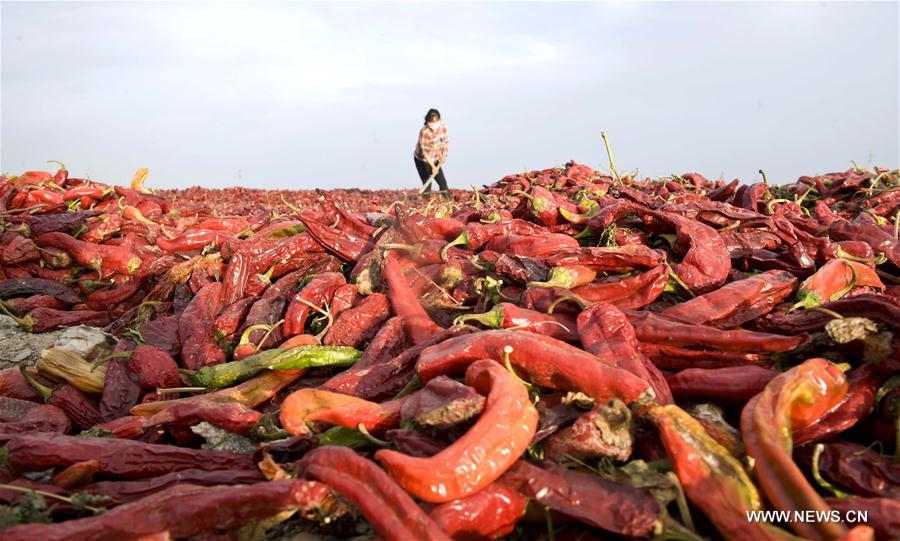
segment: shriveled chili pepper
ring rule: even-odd
[[[577,317],[577,332],[582,345],[585,349],[607,364],[621,368],[650,384],[659,403],[668,404],[673,402],[672,393],[664,377],[648,358],[639,351],[639,346],[634,329],[623,312],[610,303],[598,302],[588,307]]]
[[[135,281],[130,281],[123,284],[116,286],[111,289],[96,291],[86,296],[85,303],[93,310],[104,310],[108,308],[124,301],[139,291],[140,287],[139,283]]]
[[[552,434],[543,441],[544,457],[550,460],[559,461],[570,459],[589,461],[603,456],[618,461],[625,461],[631,456],[633,444],[632,429],[632,417],[629,408],[623,402],[614,400],[607,404],[601,405],[578,417],[571,425]]]
[[[22,236],[16,235],[9,242],[4,245],[0,251],[0,263],[7,265],[14,265],[30,261],[36,261],[41,257],[36,246],[32,240]]]
[[[454,240],[447,244],[445,251],[454,246],[464,246],[472,250],[476,250],[482,247],[495,237],[511,235],[538,235],[543,233],[544,229],[538,225],[519,219],[510,219],[488,224],[476,222],[467,223],[463,232]]]
[[[310,305],[320,308],[331,302],[337,289],[346,283],[344,276],[336,272],[326,272],[316,276],[308,283],[289,302],[285,316],[285,321],[282,333],[285,337],[291,337],[302,333],[311,310]]]
[[[702,294],[717,288],[723,284],[731,268],[731,260],[722,240],[714,229],[702,223],[671,213],[656,212],[652,214],[653,218],[674,227],[678,238],[677,249],[680,243],[685,245],[685,251],[681,261],[673,266],[673,271],[694,294]]]
[[[65,308],[67,304],[50,295],[37,294],[26,297],[15,298],[2,301],[7,308],[16,314],[22,315],[36,308],[40,307],[44,308],[61,309]]]
[[[543,262],[554,267],[568,265],[582,265],[597,271],[609,271],[622,272],[637,269],[648,269],[656,267],[665,261],[665,255],[662,251],[653,249],[643,245],[630,245],[610,248],[598,247],[585,247],[574,250],[559,251],[545,258]]]
[[[667,345],[708,347],[725,351],[750,352],[773,352],[790,351],[807,341],[807,336],[786,336],[742,330],[721,330],[713,327],[683,323],[649,312],[639,312],[631,321],[638,339],[642,342],[659,343]]]
[[[184,367],[191,370],[197,370],[204,366],[215,365],[224,362],[226,356],[215,341],[214,332],[215,318],[221,308],[222,297],[221,293],[222,285],[216,281],[204,286],[196,295],[185,309],[180,319],[179,328],[179,337],[181,341],[181,360]]]
[[[759,539],[782,540],[795,539],[791,535],[767,523],[748,520],[748,513],[763,509],[759,493],[739,461],[709,435],[700,423],[678,407],[672,405],[651,407],[646,410],[658,429],[667,452],[683,490],[692,503],[700,508],[722,535],[729,539]]]
[[[520,459],[501,479],[500,484],[511,487],[541,505],[560,512],[592,526],[624,536],[637,537],[648,535],[653,531],[659,510],[657,503],[652,497],[639,489],[609,481],[595,475],[565,469],[549,462],[543,463],[541,468]]]
[[[575,320],[571,316],[563,315],[548,315],[505,302],[495,305],[490,311],[479,314],[468,314],[458,317],[456,322],[460,324],[471,322],[478,322],[491,328],[498,329],[512,329],[532,332],[569,342],[574,342],[578,340]]]
[[[47,332],[62,327],[80,325],[103,326],[110,322],[106,311],[83,310],[75,309],[69,311],[43,307],[38,307],[31,310],[24,319],[29,322],[26,326],[30,332],[39,333]]]
[[[209,400],[220,402],[237,402],[249,407],[254,407],[272,398],[282,389],[294,381],[303,373],[300,369],[291,371],[268,371],[233,387],[228,388],[202,395],[179,399],[141,403],[131,409],[132,415],[141,416],[152,415],[174,405],[189,402]]]
[[[485,398],[471,387],[458,382],[445,376],[438,376],[427,383],[424,388],[411,395],[402,405],[400,412],[402,420],[414,422],[418,426],[435,428],[441,430],[469,420],[479,415],[484,408]]]
[[[0,422],[0,434],[7,434],[11,435],[30,432],[65,433],[71,429],[72,424],[67,414],[61,408],[48,404],[42,404],[30,409],[17,418]],[[0,443],[4,439],[0,437]]]
[[[791,457],[792,447],[791,430],[806,426],[841,402],[847,390],[847,383],[840,369],[823,359],[818,358],[808,360],[773,379],[762,392],[748,402],[741,415],[741,431],[748,455],[755,460],[755,474],[764,494],[776,509],[792,512],[796,510],[828,513],[829,509],[826,503],[809,484]],[[842,524],[834,522],[792,522],[791,526],[798,534],[811,539],[833,539],[843,535],[847,530]]]
[[[345,284],[336,289],[330,305],[329,310],[333,317],[337,317],[345,311],[353,307],[357,302],[359,287],[355,284]]]
[[[229,431],[244,435],[248,435],[263,415],[255,410],[242,405],[236,402],[218,402],[197,400],[195,401],[177,404],[143,420],[142,427],[147,428],[173,423],[184,422],[192,424],[204,421]]]
[[[259,470],[218,470],[214,471],[196,470],[181,470],[146,479],[118,481],[99,481],[81,487],[82,492],[107,498],[106,505],[111,506],[117,506],[152,495],[175,485],[186,484],[197,486],[236,485],[247,485],[265,480]]]
[[[172,239],[168,239],[162,238],[157,241],[157,245],[163,252],[170,253],[174,253],[192,250],[205,247],[210,244],[218,245],[225,241],[234,237],[231,232],[219,230],[193,229],[187,231]]]
[[[842,219],[833,222],[829,227],[828,232],[830,237],[835,240],[857,240],[867,242],[876,253],[883,253],[895,266],[900,266],[900,242],[890,234],[876,225],[859,221],[850,221]]]
[[[93,426],[102,420],[97,403],[90,399],[81,391],[68,383],[64,383],[53,389],[43,385],[32,378],[26,371],[24,366],[20,366],[22,376],[42,397],[47,404],[52,405],[62,410],[70,418],[77,429],[84,430]]]
[[[137,404],[141,395],[141,389],[138,376],[130,369],[128,359],[111,359],[108,364],[104,379],[104,387],[99,407],[101,421],[110,421],[127,414],[131,407]]]
[[[818,461],[813,466],[822,476],[861,496],[900,499],[900,464],[868,447],[848,442],[824,443],[824,448],[820,454],[810,453],[811,449],[798,450],[797,454],[804,458]]]
[[[148,444],[136,441],[122,439],[35,433],[14,435],[7,444],[10,466],[15,472],[32,471],[42,471],[51,467],[66,466],[86,460],[98,460],[101,474],[117,478],[130,479],[145,478],[186,469],[198,469],[212,471],[219,469],[255,469],[251,456],[219,451],[190,449],[166,445]]]
[[[702,325],[710,325],[721,328],[735,327],[755,319],[769,312],[779,303],[788,297],[797,283],[796,278],[785,271],[771,270],[740,280],[729,283],[713,291],[678,304],[661,312],[663,316],[687,323]]]
[[[248,297],[239,300],[229,305],[225,306],[215,319],[215,327],[217,335],[226,337],[235,333],[243,322],[251,307],[257,299],[252,297]]]
[[[511,346],[513,350],[509,357],[510,364],[530,383],[550,388],[584,393],[599,403],[615,398],[629,404],[642,398],[654,396],[648,383],[626,371],[604,363],[588,352],[554,339],[529,332],[498,330],[487,331],[449,339],[425,349],[420,355],[416,368],[420,381],[425,382],[439,375],[454,375],[462,373],[467,366],[480,359],[492,359],[497,362],[504,362],[504,348]]]
[[[494,539],[510,534],[524,514],[528,499],[516,491],[497,483],[493,484],[470,496],[441,504],[430,511],[429,515],[445,534],[458,541],[472,539]]]
[[[328,226],[301,216],[300,219],[306,227],[309,234],[327,250],[333,253],[345,261],[356,261],[361,255],[369,250],[370,244],[367,240],[354,236],[347,232],[336,230]]]
[[[323,345],[346,346],[359,348],[375,335],[383,322],[390,318],[390,307],[386,296],[378,292],[367,296],[355,307],[345,310],[335,318],[333,324],[322,339]]]
[[[603,301],[611,303],[621,309],[638,309],[655,301],[664,291],[668,276],[668,266],[660,265],[650,270],[624,279],[607,282],[590,284],[574,288],[571,293],[590,302],[598,302]]]
[[[666,370],[681,370],[693,368],[715,369],[736,366],[759,365],[769,365],[774,361],[768,356],[755,353],[750,353],[727,351],[699,350],[661,344],[640,343],[640,351],[649,357],[658,368]]]
[[[461,438],[431,458],[414,458],[391,450],[378,450],[375,457],[401,486],[415,496],[426,501],[440,503],[472,495],[499,478],[527,448],[536,430],[538,415],[529,398],[526,388],[508,371],[494,361],[483,360],[472,363],[466,371],[466,383],[487,396],[484,411],[473,426]]]
[[[596,271],[588,266],[580,265],[564,265],[554,267],[550,270],[546,281],[533,281],[526,284],[532,287],[536,286],[547,287],[559,287],[569,289],[589,284],[596,278]]]
[[[404,326],[407,336],[416,344],[422,343],[441,331],[440,327],[430,318],[417,297],[410,288],[404,274],[404,268],[396,254],[392,250],[384,253],[384,273],[390,293],[391,306],[396,314],[403,317]]]
[[[100,515],[53,524],[28,524],[4,531],[4,538],[11,540],[55,539],[61,541],[133,540],[155,538],[185,539],[201,532],[233,529],[253,520],[263,519],[287,510],[298,510],[314,511],[320,506],[326,493],[324,486],[319,483],[296,480],[263,481],[249,486],[224,486],[206,487],[187,484],[173,486],[139,500],[119,506]]]
[[[68,304],[76,304],[82,302],[81,297],[73,290],[69,287],[56,281],[37,278],[12,278],[10,279],[0,280],[0,299],[30,295],[35,294],[41,294],[50,295],[59,300]]]
[[[879,498],[865,498],[854,496],[844,498],[826,498],[826,501],[831,508],[840,512],[842,516],[849,517],[850,512],[855,513],[854,518],[860,519],[865,512],[866,525],[858,528],[871,528],[874,532],[876,541],[892,541],[900,537],[900,503],[897,499]]]

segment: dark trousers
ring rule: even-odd
[[[415,165],[423,185],[431,176],[431,167],[427,162],[414,158]],[[446,192],[448,191],[447,183],[442,168],[439,168],[434,180],[438,185],[441,191]],[[431,186],[429,185],[426,191],[431,192]]]

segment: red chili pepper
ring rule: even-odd
[[[622,272],[642,268],[653,268],[665,262],[665,254],[659,250],[652,249],[642,245],[629,245],[613,248],[593,247],[581,248],[557,252],[545,258],[544,262],[550,266],[579,265],[586,266],[597,271],[603,271]]]
[[[127,414],[130,409],[139,402],[141,394],[141,387],[138,382],[138,376],[130,369],[128,361],[123,359],[111,359],[107,365],[107,369],[104,378],[104,386],[100,406],[101,421],[110,421]]]
[[[225,306],[230,306],[245,296],[245,291],[250,275],[251,267],[252,263],[250,257],[241,252],[236,252],[232,257],[227,266],[223,279],[223,302]]]
[[[851,291],[854,287],[865,286],[883,290],[884,286],[874,269],[861,263],[840,259],[832,259],[819,269],[815,273],[800,284],[797,295],[798,302],[794,306],[794,308],[804,307],[808,308],[827,302],[837,300]]]
[[[309,234],[323,247],[327,250],[332,252],[345,261],[356,261],[366,252],[370,250],[370,244],[367,240],[357,237],[345,232],[336,230],[328,226],[306,218],[301,215],[300,219],[306,227]]]
[[[828,412],[815,422],[793,431],[792,436],[795,445],[797,446],[823,439],[828,436],[851,428],[871,412],[875,405],[877,392],[889,375],[882,372],[877,363],[866,363],[850,372],[848,379],[848,391],[844,399],[839,406]]]
[[[86,296],[85,302],[92,310],[104,310],[127,300],[140,290],[141,284],[136,281],[130,281],[106,290],[98,290]]]
[[[26,262],[39,260],[41,257],[36,246],[32,240],[20,235],[14,235],[10,241],[5,244],[0,252],[0,263],[7,265],[15,265]]]
[[[324,446],[307,453],[298,465],[298,475],[319,480],[339,492],[358,508],[379,535],[387,541],[406,541],[412,539],[427,541],[450,541],[445,534],[397,484],[374,463],[361,457],[346,447]]]
[[[455,540],[478,539],[495,539],[510,534],[524,514],[528,499],[517,492],[495,482],[479,492],[467,497],[441,504],[430,511],[429,515],[446,534]]]
[[[829,236],[834,240],[850,240],[863,241],[869,244],[875,253],[883,253],[895,266],[900,266],[900,242],[880,227],[875,225],[859,221],[850,221],[842,219],[833,222],[828,229]]]
[[[572,293],[590,302],[608,302],[621,309],[639,309],[653,302],[661,295],[665,288],[668,276],[668,266],[660,265],[650,270],[627,278],[606,283],[597,283],[574,288]]]
[[[359,348],[376,334],[381,325],[390,317],[390,306],[386,296],[379,293],[374,293],[364,298],[356,307],[344,311],[335,318],[332,326],[322,339],[323,345],[340,346],[347,346]]]
[[[400,409],[405,399],[389,401],[381,404],[342,394],[316,389],[307,388],[296,391],[288,396],[281,406],[280,419],[282,426],[293,436],[310,433],[306,423],[317,421],[321,421],[336,425],[354,429],[361,425],[374,434],[380,434],[398,425],[400,421]]]
[[[641,353],[634,329],[623,312],[610,303],[593,303],[578,315],[577,322],[577,330],[579,338],[584,349],[595,355],[602,361],[612,366],[616,366],[633,374],[650,385],[655,393],[657,401],[662,404],[673,404],[672,393],[665,378],[646,356]]]
[[[428,458],[415,458],[391,450],[379,450],[375,457],[401,486],[416,497],[431,502],[445,502],[474,494],[500,477],[528,447],[536,430],[538,415],[528,396],[528,392],[519,380],[495,362],[483,360],[474,362],[466,371],[466,383],[488,397],[483,413],[465,435],[435,456]]]
[[[172,239],[168,239],[162,238],[158,240],[156,245],[165,253],[174,253],[192,250],[202,248],[210,244],[217,245],[221,244],[225,241],[234,237],[229,231],[215,230],[194,229],[186,231],[180,235]]]
[[[141,259],[130,250],[123,247],[94,244],[83,242],[63,233],[54,232],[38,235],[34,240],[38,246],[59,248],[70,254],[79,264],[90,267],[101,273],[101,277],[106,277],[116,273],[131,275],[135,274],[141,265]]]
[[[283,336],[292,337],[303,333],[311,309],[311,305],[320,308],[331,302],[337,289],[346,284],[346,280],[342,274],[335,272],[326,272],[316,276],[298,293],[291,299],[284,318],[285,322],[282,331]]]
[[[491,223],[470,222],[466,224],[463,232],[446,246],[445,251],[454,246],[462,245],[472,250],[478,250],[495,237],[513,235],[539,235],[545,233],[545,229],[538,225],[519,219],[509,219]]]
[[[257,300],[255,297],[248,297],[239,300],[225,307],[217,316],[215,322],[215,327],[217,336],[227,337],[234,334],[242,324],[251,307]]]
[[[285,511],[314,511],[322,505],[326,494],[325,487],[319,483],[295,480],[264,481],[248,486],[219,486],[209,487],[186,484],[172,486],[139,500],[119,506],[100,515],[53,524],[28,524],[6,530],[3,537],[9,541],[47,539],[71,541],[118,539],[184,539],[203,532],[234,529],[246,523],[267,518]]]
[[[751,352],[775,352],[790,351],[807,341],[807,337],[802,335],[792,337],[741,330],[722,330],[707,326],[682,323],[648,312],[640,312],[630,319],[640,342],[658,343],[666,345],[707,347],[724,351]]]
[[[790,431],[809,424],[841,402],[847,390],[847,383],[839,368],[823,359],[811,359],[773,379],[762,393],[755,397],[744,407],[741,418],[741,431],[748,455],[755,460],[755,475],[765,495],[776,509],[792,512],[796,510],[828,513],[828,506],[809,484],[791,458],[792,442]],[[791,526],[798,534],[811,539],[832,539],[840,537],[847,531],[841,523],[827,522],[791,522]]]
[[[578,338],[575,319],[570,316],[564,315],[549,315],[519,307],[511,303],[501,303],[494,306],[490,311],[479,314],[469,314],[461,316],[456,320],[458,324],[466,323],[475,321],[494,329],[511,329],[532,332],[569,342],[576,342]]]
[[[244,435],[248,435],[263,415],[255,410],[234,402],[218,402],[197,400],[174,405],[143,420],[142,427],[147,428],[174,423],[188,423],[192,425],[204,421],[229,431]]]
[[[101,416],[97,403],[89,399],[82,391],[70,384],[64,383],[53,389],[39,383],[26,373],[24,366],[20,366],[22,376],[42,397],[45,402],[62,410],[71,420],[76,428],[80,430],[85,430],[102,421]]]
[[[641,537],[651,534],[656,523],[659,510],[657,503],[652,497],[639,489],[609,481],[595,475],[565,469],[547,461],[540,468],[520,459],[502,478],[499,483],[513,488],[538,504],[560,512],[592,526],[627,537]]]
[[[851,536],[856,529],[860,529],[863,536],[870,527],[874,532],[875,538],[879,541],[888,541],[900,538],[900,503],[897,499],[879,498],[865,498],[854,496],[843,498],[826,498],[826,501],[831,508],[840,512],[842,516],[849,517],[851,511],[855,513],[854,517],[860,518],[864,512],[867,521],[865,526],[859,526],[846,535]],[[871,532],[868,536],[871,540]]]
[[[180,319],[179,328],[179,336],[182,344],[181,361],[183,366],[190,370],[197,370],[203,366],[218,364],[225,361],[225,354],[219,347],[214,338],[214,332],[215,318],[221,308],[221,284],[214,282],[204,286],[191,301],[185,309]]]
[[[50,404],[43,404],[30,409],[14,420],[0,422],[0,434],[6,434],[11,435],[21,433],[35,432],[58,433],[66,433],[71,429],[72,424],[69,418],[63,410]],[[0,440],[4,439],[1,435]]]
[[[106,311],[79,310],[75,305],[72,311],[57,310],[52,308],[40,307],[34,308],[27,314],[26,318],[30,318],[32,322],[30,331],[36,333],[41,333],[57,329],[58,327],[81,325],[102,326],[106,325],[109,321]]]
[[[24,314],[36,308],[48,308],[60,310],[66,307],[67,303],[59,300],[51,295],[37,294],[39,295],[32,295],[27,297],[15,298],[2,301],[9,310],[18,315]]]
[[[708,400],[718,402],[744,404],[751,398],[762,391],[766,386],[779,372],[757,366],[744,366],[713,369],[693,368],[681,371],[667,379],[673,394],[678,400]]]
[[[512,255],[518,255],[532,257],[548,256],[556,253],[578,248],[578,241],[568,235],[548,233],[544,233],[540,235],[532,235],[524,236],[512,234],[492,237],[485,246],[485,250]]]
[[[419,344],[430,338],[442,330],[435,324],[428,315],[411,289],[404,275],[404,269],[394,251],[387,251],[384,255],[384,274],[389,288],[391,305],[395,313],[404,318],[404,326],[407,335],[414,343]]]
[[[716,290],[678,304],[661,312],[663,316],[687,323],[725,328],[735,327],[755,319],[767,313],[790,295],[797,281],[791,274],[783,271],[772,270],[727,284]]]
[[[150,496],[178,484],[187,484],[197,486],[236,485],[246,485],[265,480],[259,471],[245,470],[207,471],[199,470],[184,470],[159,476],[154,478],[129,481],[102,481],[89,484],[80,488],[85,493],[109,498],[105,505],[116,506]]]
[[[585,461],[606,457],[616,461],[627,461],[633,452],[632,419],[630,408],[620,401],[612,401],[606,405],[601,405],[580,416],[569,426],[559,430],[543,440],[544,458],[555,461],[562,461],[574,459]]]
[[[629,404],[645,397],[653,397],[653,392],[648,383],[625,371],[599,361],[594,355],[560,341],[532,333],[516,331],[485,331],[470,335],[448,339],[437,345],[426,348],[420,355],[416,368],[421,382],[426,382],[438,375],[455,375],[463,372],[465,367],[480,359],[492,359],[498,362],[504,362],[504,348],[509,345],[514,350],[509,356],[510,362],[530,383],[550,388],[584,393],[600,403],[615,398]]]
[[[773,360],[768,356],[754,353],[708,350],[698,350],[660,344],[640,343],[640,351],[649,357],[658,368],[666,370],[681,370],[693,368],[714,369],[736,366],[763,365],[771,364]]]

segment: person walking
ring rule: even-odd
[[[439,111],[431,108],[425,115],[425,123],[420,131],[414,154],[414,160],[417,171],[424,186],[423,192],[431,192],[431,184],[430,179],[437,183],[444,196],[449,196],[449,191],[442,167],[446,160],[448,149],[448,141],[447,128],[441,119]]]

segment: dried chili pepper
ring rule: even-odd
[[[308,433],[307,422],[322,421],[347,428],[356,428],[361,425],[374,434],[379,434],[398,425],[401,418],[400,411],[404,400],[395,400],[380,404],[355,397],[318,389],[307,388],[296,391],[288,396],[282,404],[280,419],[282,426],[292,435],[300,435]]]
[[[441,504],[430,511],[429,515],[445,534],[458,541],[473,539],[494,539],[510,534],[524,514],[527,503],[527,499],[516,491],[494,482],[482,490],[470,496]]]
[[[424,388],[410,396],[402,405],[400,412],[403,421],[411,421],[420,426],[432,427],[438,429],[444,429],[469,420],[479,415],[484,408],[485,398],[479,394],[471,387],[444,376],[438,376],[427,383]]]
[[[849,292],[855,287],[866,286],[884,290],[884,285],[872,268],[861,263],[842,259],[832,259],[819,269],[815,273],[800,284],[797,294],[798,301],[793,308],[817,306],[825,302],[837,300]]]
[[[441,328],[432,321],[420,303],[418,298],[410,288],[406,280],[403,267],[393,250],[384,253],[384,272],[390,293],[391,306],[396,314],[403,317],[404,326],[407,336],[416,344],[424,342],[439,332]]]
[[[900,538],[900,500],[884,498],[866,498],[851,496],[846,498],[826,498],[826,501],[831,508],[840,512],[842,516],[849,516],[850,511],[855,513],[854,518],[860,519],[865,512],[866,525],[859,528],[871,528],[874,532],[876,541],[891,541]]]
[[[578,241],[568,235],[548,233],[537,235],[516,235],[512,234],[492,237],[485,245],[485,250],[501,253],[531,257],[547,256],[559,252],[578,248]]]
[[[172,486],[142,499],[121,505],[101,515],[54,524],[32,524],[15,527],[4,532],[4,538],[10,540],[55,539],[61,541],[167,538],[173,539],[186,538],[202,532],[233,529],[253,520],[264,519],[287,510],[315,511],[320,506],[326,494],[325,487],[319,483],[296,480],[263,481],[249,486],[199,486],[188,484]]]
[[[401,486],[416,497],[431,502],[445,502],[474,494],[501,476],[528,447],[536,429],[538,416],[525,388],[515,377],[493,361],[483,360],[472,363],[466,371],[466,383],[488,397],[483,413],[465,435],[435,456],[428,458],[414,458],[391,450],[379,450],[375,457]]]
[[[419,539],[423,541],[450,540],[440,529],[390,477],[374,463],[361,457],[347,447],[323,446],[308,453],[298,464],[298,475],[324,482],[352,502],[380,535],[387,541],[405,541],[409,539]]]
[[[249,434],[261,418],[262,414],[237,402],[218,402],[198,400],[174,405],[143,420],[142,427],[147,428],[173,423],[184,422],[192,424],[204,421],[229,431],[244,435]]]
[[[222,287],[220,283],[214,282],[206,285],[198,292],[185,309],[180,319],[179,328],[179,336],[181,343],[181,360],[184,367],[191,370],[197,370],[204,366],[214,365],[224,362],[225,356],[215,340],[214,332],[215,318],[221,308],[222,297],[221,293]]]
[[[569,342],[577,342],[576,323],[572,316],[560,315],[547,315],[512,304],[504,302],[496,305],[489,311],[479,314],[468,314],[458,317],[455,323],[462,324],[473,322],[478,322],[493,329],[512,329],[532,332]]]
[[[342,274],[335,272],[327,272],[317,275],[308,283],[289,302],[285,316],[285,321],[282,332],[283,336],[288,338],[303,333],[311,309],[310,305],[320,308],[331,302],[337,289],[347,283]]]
[[[661,312],[663,316],[687,323],[725,328],[734,327],[750,321],[769,312],[779,303],[790,295],[797,281],[791,274],[783,271],[772,270],[727,284],[716,290],[678,304]]]
[[[725,351],[750,352],[773,352],[790,351],[807,341],[807,336],[785,336],[741,330],[722,330],[707,326],[682,323],[648,312],[641,312],[631,319],[637,337],[641,342],[660,343],[666,345],[708,347]]]
[[[360,348],[377,333],[379,328],[390,316],[390,305],[386,296],[378,292],[367,296],[355,307],[345,310],[335,318],[331,327],[322,339],[323,345],[336,346],[344,346]]]
[[[528,381],[533,384],[556,389],[581,392],[601,403],[616,398],[628,404],[645,397],[653,397],[653,392],[648,383],[625,371],[599,361],[594,355],[560,341],[532,333],[516,331],[486,331],[448,339],[421,352],[416,369],[421,382],[426,382],[439,375],[455,375],[463,372],[465,367],[480,359],[492,359],[498,362],[504,362],[504,349],[508,346],[514,348],[509,357],[510,364]]]
[[[749,401],[742,411],[741,430],[748,455],[755,460],[755,475],[765,495],[775,508],[791,512],[795,510],[829,512],[828,506],[809,484],[791,458],[792,445],[791,430],[807,425],[839,403],[847,392],[847,383],[840,370],[823,359],[811,359],[771,380],[765,390]],[[842,536],[847,530],[841,523],[823,522],[814,523],[792,522],[791,526],[798,534],[811,539],[830,539]]]
[[[713,369],[695,368],[683,370],[666,379],[673,394],[679,400],[709,400],[720,402],[744,404],[751,398],[762,391],[771,380],[780,373],[776,371],[757,366],[751,366],[730,367]]]
[[[102,421],[101,416],[97,403],[88,398],[83,392],[68,383],[64,383],[53,389],[39,383],[28,374],[23,365],[19,367],[23,377],[42,397],[45,402],[62,410],[72,421],[75,427],[81,430],[87,429]]]

